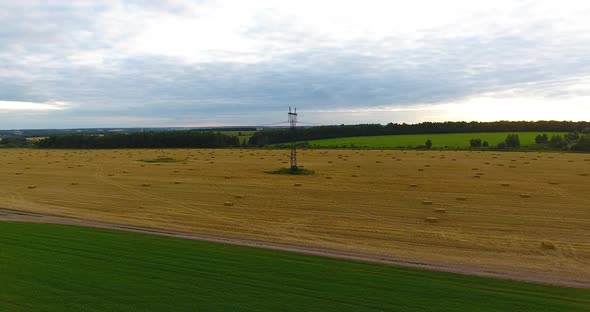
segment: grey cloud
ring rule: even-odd
[[[466,37],[444,38],[445,29],[427,32],[417,40],[420,48],[398,48],[403,38],[391,37],[381,42],[357,41],[340,47],[320,46],[281,53],[269,60],[255,64],[222,62],[187,64],[171,58],[135,55],[109,55],[100,66],[76,65],[67,60],[67,56],[76,52],[108,48],[108,44],[93,23],[92,16],[106,7],[100,5],[72,7],[64,3],[29,12],[9,4],[0,4],[0,11],[6,10],[14,14],[0,16],[0,91],[0,100],[41,102],[59,100],[77,104],[70,110],[31,115],[30,119],[53,119],[39,123],[52,124],[57,120],[72,123],[94,117],[114,117],[163,118],[171,122],[206,121],[234,121],[245,115],[251,123],[266,123],[272,114],[282,113],[287,106],[296,106],[310,110],[395,106],[406,107],[416,104],[447,102],[481,93],[504,90],[518,87],[550,97],[574,96],[587,93],[579,90],[567,91],[560,82],[573,77],[590,75],[590,55],[587,50],[590,39],[573,34],[563,34],[557,41],[540,34],[555,34],[548,25],[535,25],[536,30],[521,34],[492,33],[485,37]],[[264,23],[245,31],[253,36],[264,36],[281,40],[305,40],[302,34],[277,32]],[[184,8],[173,5],[166,7],[153,2],[153,9],[164,9],[179,13]],[[553,83],[533,84],[540,81],[554,81]]]

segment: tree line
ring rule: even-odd
[[[162,132],[148,131],[125,134],[87,135],[79,134],[52,136],[46,138],[38,141],[36,145],[40,148],[65,148],[88,149],[125,148],[212,148],[235,147],[240,146],[240,142],[238,137],[224,134],[219,132],[203,131],[168,131]]]
[[[497,121],[493,122],[428,122],[413,124],[399,123],[390,123],[386,125],[374,124],[345,125],[323,126],[296,129],[296,140],[303,141],[344,137],[359,136],[391,135],[406,134],[423,134],[456,133],[495,132],[575,132],[590,132],[590,122],[556,121]],[[264,146],[269,144],[284,143],[290,141],[290,129],[266,129],[257,132],[250,138],[249,144],[253,146]]]

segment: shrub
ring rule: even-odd
[[[507,147],[506,143],[504,142],[500,142],[497,146],[498,149],[506,149]]]
[[[425,143],[426,150],[427,149],[431,149],[432,145],[432,142],[429,138]]]
[[[470,142],[470,147],[475,148],[483,147],[482,146],[482,140],[480,139],[471,139]]]
[[[485,147],[489,147],[489,143],[487,141],[483,141],[482,146]]]

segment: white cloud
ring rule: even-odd
[[[0,100],[0,111],[47,111],[64,110],[70,108],[71,104],[64,102],[54,101],[42,103],[29,102],[15,101],[4,101]]]

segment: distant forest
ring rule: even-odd
[[[240,144],[238,136],[230,136],[219,132],[205,131],[171,131],[161,132],[149,131],[124,134],[88,135],[81,135],[77,134],[69,135],[52,136],[38,141],[36,145],[40,148],[66,148],[89,149],[126,148],[210,148],[239,147]]]
[[[385,126],[378,124],[343,125],[327,126],[323,126],[304,128],[298,128],[296,132],[296,141],[303,141],[344,137],[387,135],[410,134],[468,133],[485,132],[571,132],[590,133],[590,122],[554,121],[537,121],[533,122],[525,121],[497,121],[495,122],[428,122],[413,124],[404,124],[390,123]],[[257,132],[250,138],[249,144],[253,146],[264,146],[269,144],[284,143],[290,140],[290,133],[289,129],[267,129]]]

